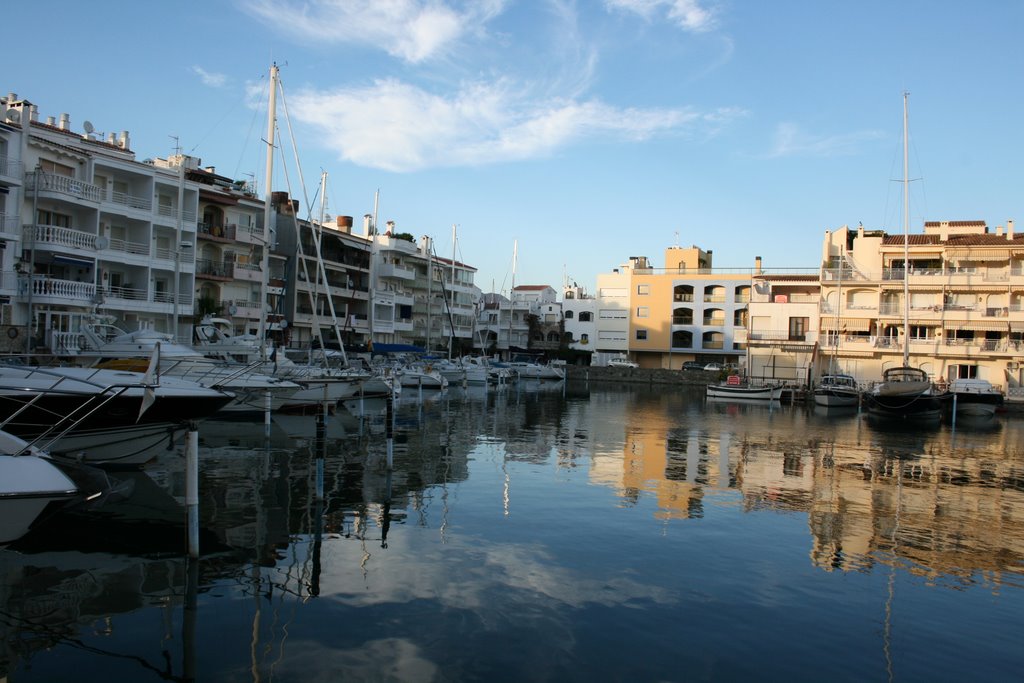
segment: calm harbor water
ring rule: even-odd
[[[184,463],[180,450],[164,451],[142,472],[120,474],[126,497],[93,511],[60,513],[0,553],[0,680],[10,681],[459,681],[463,680],[640,681],[747,680],[825,681],[1017,680],[1024,662],[1024,416],[997,416],[994,422],[910,430],[874,424],[854,412],[826,415],[807,407],[707,403],[700,390],[569,385],[546,390],[450,391],[421,401],[402,399],[395,411],[394,469],[388,474],[383,414],[373,405],[361,416],[339,410],[318,443],[312,417],[276,418],[269,441],[260,423],[208,422],[201,426],[201,560],[185,561]],[[323,455],[324,498],[316,497],[317,455]]]

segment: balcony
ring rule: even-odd
[[[20,219],[18,215],[0,215],[0,236],[6,239],[12,240],[16,240],[21,232]]]
[[[149,212],[152,208],[152,201],[149,197],[135,196],[122,192],[112,191],[107,199],[111,203],[137,210]]]
[[[98,203],[103,199],[103,191],[97,186],[68,177],[44,172],[31,172],[26,174],[26,188],[51,198],[81,200]]]
[[[22,175],[23,165],[21,161],[13,160],[4,155],[0,157],[0,178],[8,183],[17,181]]]
[[[42,304],[49,303],[57,304],[90,305],[95,302],[97,292],[95,284],[55,279],[37,275],[31,278],[32,296],[34,302]],[[19,296],[23,298],[28,296],[29,277],[20,277],[18,283]]]
[[[49,225],[29,225],[24,228],[23,236],[25,245],[35,244],[35,246],[48,245],[87,251],[97,251],[97,235],[67,228]]]
[[[396,264],[382,264],[378,272],[379,277],[386,278],[395,278],[407,280],[415,280],[415,271]]]
[[[202,238],[224,243],[234,242],[237,229],[236,224],[225,224],[201,223],[197,223],[197,236]]]
[[[217,261],[209,259],[197,259],[195,275],[197,279],[209,279],[223,281],[228,281],[234,279],[235,263],[228,261]]]
[[[236,279],[254,282],[258,282],[262,281],[262,270],[260,264],[247,262],[234,262],[234,275]]]
[[[176,222],[179,217],[179,213],[176,207],[160,204],[157,208],[156,214],[161,217],[172,219],[172,222]],[[181,213],[181,220],[186,223],[192,223],[196,221],[196,213],[187,209]]]

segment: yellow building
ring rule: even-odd
[[[672,247],[665,250],[665,268],[653,268],[646,257],[633,257],[622,269],[629,274],[628,350],[643,367],[679,369],[684,361],[696,359],[703,362],[742,363],[746,349],[741,341],[745,330],[753,269],[717,269],[712,266],[712,252],[693,246],[688,248]]]

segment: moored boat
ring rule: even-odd
[[[953,381],[950,385],[949,390],[952,395],[957,416],[990,417],[1004,404],[1004,395],[987,380],[962,378]]]
[[[855,378],[849,375],[841,374],[830,374],[822,376],[814,390],[814,401],[816,405],[828,407],[848,407],[858,405],[860,400],[860,392]]]
[[[780,400],[784,389],[782,385],[767,385],[753,384],[745,381],[738,375],[731,375],[722,383],[707,385],[706,394],[707,398],[726,398],[773,401]]]

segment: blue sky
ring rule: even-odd
[[[1,88],[37,103],[42,118],[68,112],[75,131],[88,119],[101,133],[128,130],[138,159],[172,154],[176,135],[183,149],[229,177],[263,179],[266,89],[269,65],[278,62],[301,169],[311,198],[322,169],[329,174],[328,212],[362,218],[380,190],[379,223],[394,219],[399,231],[434,236],[439,254],[452,254],[451,225],[458,224],[457,258],[478,267],[477,284],[486,291],[510,287],[514,241],[519,241],[515,283],[561,285],[563,273],[592,291],[596,275],[640,254],[662,267],[664,248],[676,244],[713,250],[716,267],[749,267],[759,255],[767,268],[817,267],[824,230],[848,224],[901,232],[902,91],[910,91],[912,232],[926,220],[1024,221],[1022,108],[1024,3],[1013,0],[952,1],[710,0],[229,0],[50,2],[17,2],[3,8],[8,32],[31,37],[23,47],[7,44]],[[294,161],[288,160],[293,195],[301,196]]]

